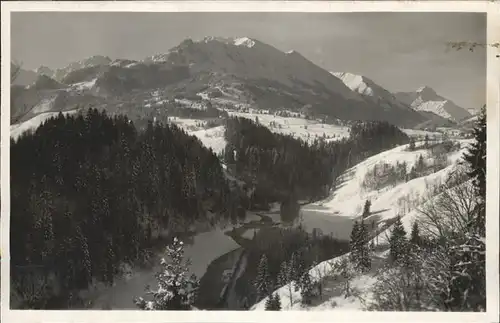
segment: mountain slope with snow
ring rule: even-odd
[[[289,296],[289,291],[285,285],[274,291],[280,295],[283,310],[364,310],[370,301],[371,293],[370,289],[375,282],[375,271],[384,264],[388,255],[387,237],[391,227],[386,225],[398,215],[401,215],[403,224],[407,232],[411,232],[411,225],[420,215],[418,208],[428,202],[429,188],[435,185],[443,184],[450,174],[456,171],[461,157],[466,148],[470,144],[471,140],[460,140],[460,150],[449,153],[447,157],[450,164],[446,167],[434,173],[379,190],[365,190],[362,185],[365,174],[377,164],[383,162],[394,165],[398,162],[406,161],[409,168],[421,154],[427,162],[432,158],[427,150],[423,149],[412,151],[406,151],[407,145],[394,148],[369,158],[345,172],[342,179],[343,183],[329,198],[306,206],[302,208],[304,226],[309,227],[308,222],[313,224],[315,218],[324,218],[319,227],[326,234],[333,233],[335,237],[345,239],[349,238],[352,227],[336,228],[335,217],[347,217],[353,219],[359,219],[364,203],[368,198],[372,203],[371,208],[371,215],[364,220],[368,224],[374,223],[376,228],[383,224],[386,229],[379,234],[378,238],[374,238],[381,250],[375,252],[372,258],[372,270],[368,273],[356,277],[352,282],[352,287],[358,291],[360,297],[344,295],[341,286],[342,282],[333,276],[339,273],[332,272],[332,265],[349,256],[349,254],[325,261],[310,269],[310,274],[314,282],[322,277],[324,292],[321,299],[315,299],[310,306],[303,306],[300,302],[301,298],[300,291],[292,291],[292,301]],[[265,310],[266,297],[251,308],[254,310]],[[333,218],[329,225],[328,218]]]
[[[471,116],[470,112],[463,108],[458,106],[451,101],[439,95],[431,88],[427,86],[425,86],[418,89],[414,92],[401,92],[395,93],[395,97],[399,100],[409,105],[417,111],[431,112],[437,115],[455,122],[459,122]]]
[[[343,81],[312,62],[296,51],[283,52],[270,45],[249,37],[231,38],[207,37],[198,41],[187,39],[165,53],[154,55],[139,61],[121,59],[113,60],[104,56],[94,56],[59,69],[53,70],[42,66],[36,72],[69,86],[68,92],[77,91],[75,84],[93,82],[91,87],[85,90],[97,100],[104,98],[107,104],[91,103],[95,107],[100,107],[115,112],[127,105],[142,107],[146,105],[144,98],[154,91],[161,92],[161,102],[171,102],[176,99],[197,97],[201,93],[209,94],[218,91],[237,93],[236,100],[238,104],[245,104],[260,110],[285,110],[297,112],[307,111],[310,116],[334,118],[344,120],[382,120],[406,127],[422,122],[422,117],[412,111],[401,106],[393,107],[380,100],[374,100],[350,89]],[[13,110],[29,110],[38,103],[23,99],[22,95],[14,103]],[[137,114],[154,114],[156,111],[136,109]],[[213,101],[214,96],[202,98],[206,101]]]
[[[353,91],[362,95],[366,99],[373,102],[378,106],[386,110],[396,114],[405,114],[412,118],[416,122],[424,122],[426,118],[413,110],[406,104],[398,100],[392,93],[365,76],[355,74],[346,72],[330,72],[335,76],[342,80],[346,86],[347,86]]]
[[[22,123],[15,124],[10,126],[10,135],[12,139],[17,139],[22,134],[28,131],[35,131],[39,127],[46,121],[53,117],[57,117],[60,112],[45,112],[39,114],[32,118]],[[73,110],[71,111],[67,111],[62,114],[66,115],[73,114],[77,112],[77,110]]]

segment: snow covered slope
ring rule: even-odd
[[[270,114],[259,114],[229,111],[229,115],[246,118],[254,121],[257,119],[260,124],[265,126],[274,133],[291,135],[295,138],[311,143],[316,139],[325,138],[326,141],[335,141],[349,136],[349,127],[325,124],[315,120],[307,120],[303,118],[277,116]],[[174,118],[170,118],[170,121],[183,129],[190,134],[198,137],[205,146],[212,149],[216,154],[221,152],[225,148],[226,144],[224,137],[225,127],[221,126],[205,129],[200,125],[206,121],[202,119]]]
[[[30,119],[21,123],[12,125],[10,127],[10,134],[12,139],[16,139],[23,133],[29,130],[35,130],[47,120],[53,117],[56,117],[60,112],[46,112],[37,115]],[[67,111],[63,112],[64,115],[73,114],[77,112],[77,110]]]
[[[471,116],[471,114],[465,109],[456,105],[455,103],[439,95],[431,88],[427,86],[423,86],[414,92],[400,92],[395,94],[395,97],[399,100],[409,105],[417,111],[422,111],[431,112],[437,115],[455,122],[459,122]]]
[[[324,137],[327,141],[332,140],[339,140],[349,136],[349,127],[329,124],[324,124],[316,120],[308,120],[304,118],[294,117],[283,117],[270,114],[260,114],[237,112],[230,111],[229,114],[232,116],[242,117],[256,121],[270,129],[272,132],[281,134],[290,135],[296,138],[301,139],[307,142],[311,142],[317,139]]]
[[[221,153],[226,146],[226,142],[224,138],[225,126],[219,126],[217,127],[195,131],[190,133],[200,139],[204,146],[213,150],[217,154]]]
[[[365,191],[361,184],[367,171],[380,162],[394,163],[406,161],[409,167],[413,164],[421,153],[428,162],[430,155],[426,150],[406,151],[407,145],[402,146],[383,152],[360,163],[345,173],[342,186],[328,198],[322,201],[308,205],[302,208],[303,220],[306,227],[317,225],[317,218],[323,219],[319,227],[324,233],[331,233],[340,238],[348,238],[352,227],[337,228],[336,218],[343,217],[352,219],[359,218],[365,200],[370,199],[372,203],[371,210],[372,215],[365,219],[366,222],[374,221],[381,223],[401,215],[403,224],[407,232],[410,232],[412,223],[420,214],[417,209],[429,200],[426,195],[431,185],[444,183],[445,179],[457,169],[458,162],[471,140],[460,140],[461,150],[450,153],[448,157],[450,165],[441,170],[426,176],[417,178],[392,187],[387,187],[378,191]],[[368,274],[357,276],[352,283],[352,287],[358,291],[361,297],[345,297],[340,287],[341,281],[332,276],[332,265],[349,256],[349,254],[325,261],[310,269],[313,281],[323,277],[327,277],[324,281],[324,293],[321,300],[315,300],[311,306],[303,307],[300,303],[300,291],[292,293],[293,304],[290,304],[289,292],[285,286],[275,290],[280,296],[283,310],[362,310],[369,304],[371,295],[370,288],[375,282],[375,272],[384,264],[388,250],[382,250],[375,253],[372,258],[372,269]],[[253,310],[264,310],[267,297],[252,307]],[[378,243],[383,246],[390,227],[380,234]],[[400,201],[408,201],[407,205],[402,206]],[[328,218],[332,219],[328,224]]]
[[[345,83],[351,90],[363,95],[376,102],[386,109],[396,108],[405,110],[409,110],[409,106],[398,100],[396,98],[393,94],[384,88],[365,76],[359,75],[354,74],[346,72],[332,72],[333,75],[337,77]]]

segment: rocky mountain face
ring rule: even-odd
[[[415,110],[418,111],[430,112],[456,123],[471,117],[470,112],[454,103],[450,100],[438,95],[432,88],[425,86],[418,89],[414,92],[401,92],[395,93],[395,97],[399,100],[407,104]]]
[[[139,61],[124,59],[111,59],[105,56],[93,56],[87,59],[72,63],[63,68],[54,70],[43,66],[30,74],[32,79],[22,82],[17,80],[11,88],[12,96],[11,105],[12,123],[22,121],[42,112],[72,110],[79,107],[91,107],[103,108],[112,113],[126,113],[132,118],[151,118],[164,113],[165,109],[182,106],[221,109],[238,106],[269,110],[287,110],[309,114],[313,117],[329,117],[345,120],[384,120],[400,126],[409,127],[425,122],[429,119],[396,100],[393,95],[365,77],[356,89],[352,85],[359,80],[347,73],[335,75],[321,68],[295,51],[283,52],[269,45],[247,37],[237,38],[224,38],[208,37],[200,41],[186,40],[166,53],[154,55]]]
[[[331,73],[340,79],[352,90],[364,96],[366,100],[370,100],[375,103],[380,107],[396,114],[401,114],[404,110],[404,113],[412,115],[410,119],[416,122],[413,128],[423,129],[428,128],[445,127],[456,126],[455,120],[441,116],[438,112],[427,110],[414,109],[411,104],[417,99],[418,94],[413,92],[393,94],[381,86],[365,76],[344,72],[333,72]]]
[[[406,104],[398,100],[392,93],[365,76],[355,74],[346,72],[332,72],[332,74],[342,80],[346,86],[347,86],[353,91],[362,95],[365,99],[365,100],[373,102],[377,107],[396,115],[403,119],[407,118],[414,121],[415,124],[427,121],[428,117],[421,115]]]

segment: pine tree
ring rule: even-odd
[[[312,296],[313,296],[313,286],[309,272],[304,272],[301,277],[300,280],[300,284],[301,300],[302,304],[310,304]]]
[[[400,262],[403,258],[406,251],[407,242],[406,237],[406,232],[402,224],[400,216],[398,216],[394,224],[389,241],[390,243],[390,252],[391,260],[396,263]]]
[[[358,252],[359,248],[359,232],[360,228],[358,223],[359,222],[355,221],[351,232],[350,239],[349,248],[350,246],[350,260],[354,263],[358,263],[359,261],[359,256]]]
[[[282,307],[281,306],[281,301],[280,297],[278,293],[276,293],[274,297],[273,308],[274,310],[279,311],[280,311]]]
[[[409,149],[411,151],[415,150],[415,140],[412,138],[410,138]]]
[[[370,202],[370,200],[366,200],[364,205],[363,212],[363,218],[365,218],[370,215],[371,200]]]
[[[478,204],[476,212],[477,215],[474,222],[470,224],[477,232],[483,236],[485,235],[485,209],[486,187],[486,107],[483,106],[480,113],[477,124],[473,131],[474,141],[467,152],[464,155],[464,160],[468,163],[470,170],[468,174],[473,180],[473,183],[475,187],[478,198]]]
[[[359,235],[359,251],[358,251],[360,256],[359,258],[360,260],[358,266],[359,270],[363,272],[367,271],[371,269],[371,258],[370,251],[368,243],[369,236],[368,231],[363,221],[362,221],[360,226]]]
[[[280,285],[282,286],[286,286],[286,287],[290,301],[290,308],[293,304],[293,291],[294,291],[292,278],[294,275],[292,266],[290,266],[290,262],[286,261],[283,261],[280,268],[280,271],[278,275],[278,280]]]
[[[265,303],[265,310],[268,311],[274,310],[273,309],[274,297],[273,293],[271,296],[270,294]]]
[[[355,269],[363,272],[371,268],[371,260],[369,247],[368,242],[368,232],[365,225],[363,221],[359,224],[356,220],[351,233],[350,248],[351,252],[350,259]]]
[[[464,158],[470,167],[469,175],[473,180],[477,201],[473,218],[468,225],[467,231],[464,238],[452,247],[451,254],[453,273],[449,288],[452,295],[454,296],[449,305],[452,310],[463,310],[484,311],[486,307],[486,294],[485,231],[486,170],[486,107],[483,106],[476,126],[474,130],[474,142]]]
[[[266,301],[265,306],[265,310],[270,311],[280,311],[281,309],[281,301],[278,293],[274,293],[270,295]]]
[[[426,133],[424,141],[424,147],[427,149],[429,146],[429,137]]]
[[[417,247],[421,246],[421,242],[420,231],[418,226],[418,222],[415,221],[412,226],[412,228],[410,240],[412,247]]]
[[[188,276],[189,262],[184,260],[183,242],[174,237],[172,244],[168,246],[166,252],[169,261],[162,259],[161,263],[162,269],[156,276],[158,283],[158,289],[148,291],[153,297],[153,301],[146,301],[141,297],[135,300],[136,305],[141,309],[146,310],[189,310],[194,302],[199,283],[194,275]]]
[[[416,169],[417,174],[421,174],[424,171],[425,167],[425,163],[422,155],[419,155],[417,162],[415,166],[415,171]]]
[[[298,251],[294,251],[290,260],[291,277],[291,280],[295,281],[295,291],[298,291],[301,287],[300,280],[306,270],[305,261],[302,252]]]
[[[271,278],[269,272],[268,261],[265,254],[261,257],[258,268],[257,276],[255,280],[254,285],[257,291],[257,297],[259,300],[269,295],[272,287]]]

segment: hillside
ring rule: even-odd
[[[348,258],[349,254],[344,255],[321,263],[308,270],[314,281],[322,280],[323,284],[323,293],[321,298],[315,297],[310,305],[302,305],[300,291],[292,292],[293,305],[290,304],[289,290],[286,285],[276,290],[280,297],[283,310],[367,310],[373,301],[372,289],[377,279],[378,270],[383,268],[389,254],[387,239],[396,215],[401,215],[404,228],[409,235],[414,221],[421,216],[419,210],[434,199],[430,190],[434,189],[442,185],[451,174],[457,170],[459,160],[470,141],[462,140],[460,144],[460,149],[447,154],[448,166],[424,176],[405,182],[394,185],[390,185],[379,190],[367,190],[362,184],[367,172],[371,170],[375,165],[383,163],[395,165],[399,162],[406,161],[408,167],[412,166],[421,154],[426,156],[426,162],[432,163],[433,159],[428,150],[420,149],[413,151],[406,151],[407,146],[401,146],[369,158],[344,173],[345,181],[342,187],[325,200],[305,206],[302,210],[304,224],[312,228],[320,228],[325,231],[348,240],[352,227],[352,223],[339,228],[335,217],[346,217],[358,220],[365,200],[369,199],[372,203],[370,215],[364,220],[367,225],[382,229],[377,236],[372,238],[376,248],[372,255],[372,268],[368,273],[356,275],[351,281],[352,295],[346,295],[343,286],[343,280],[334,269],[336,264],[340,264],[342,260]],[[267,297],[252,307],[253,310],[264,310]],[[340,203],[348,199],[349,203]]]

